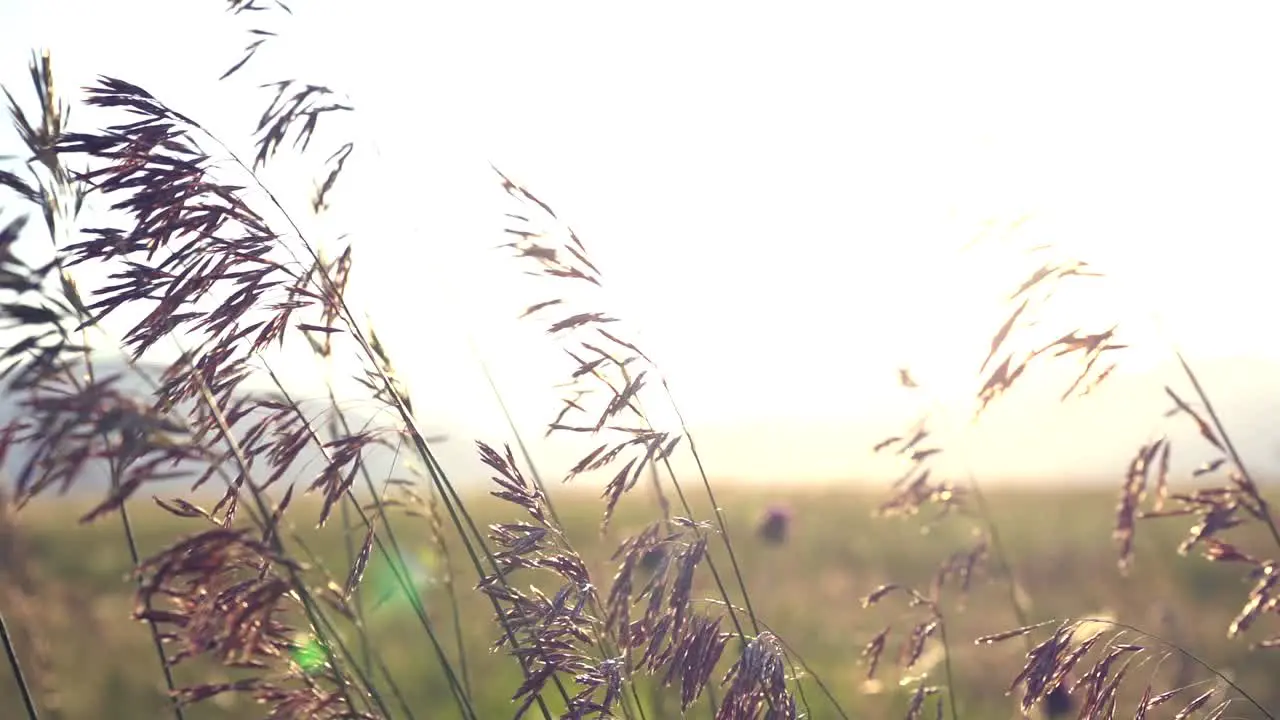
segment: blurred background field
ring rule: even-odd
[[[950,554],[971,544],[968,519],[953,516],[924,534],[919,519],[873,519],[879,495],[830,487],[801,489],[727,486],[721,491],[757,613],[813,667],[847,708],[858,717],[888,717],[900,713],[907,700],[894,660],[913,616],[896,597],[868,611],[859,600],[882,583],[898,582],[926,589],[937,566]],[[988,499],[1021,587],[1030,620],[1100,614],[1167,637],[1224,672],[1269,708],[1280,707],[1280,655],[1250,650],[1247,639],[1227,640],[1226,628],[1249,588],[1239,567],[1211,564],[1194,554],[1181,558],[1173,552],[1190,523],[1168,520],[1139,524],[1136,563],[1127,579],[1117,571],[1111,531],[1115,491],[1075,488],[1065,481],[1056,489],[990,491]],[[79,501],[42,499],[16,514],[6,512],[0,536],[0,593],[47,718],[160,718],[164,705],[162,682],[145,625],[121,621],[133,606],[127,549],[116,517],[83,527],[74,523]],[[1017,640],[979,647],[973,638],[1016,627],[1005,583],[983,582],[979,574],[968,597],[943,591],[963,718],[1016,718],[1015,702],[1003,694],[1020,667],[1025,647]],[[455,711],[424,634],[404,600],[386,596],[389,575],[376,556],[370,562],[363,590],[370,634],[419,717],[450,718]],[[489,605],[473,590],[474,576],[462,557],[453,557],[461,603],[468,679],[475,686],[482,717],[510,717],[509,693],[520,683],[512,660],[486,651],[496,638]],[[558,487],[558,509],[597,577],[613,576],[607,560],[619,540],[653,517],[647,497],[628,496],[606,536],[599,535],[600,502],[583,488]],[[432,553],[427,522],[405,516],[396,531],[428,611],[446,640],[454,638],[442,557]],[[205,521],[176,519],[152,506],[136,503],[131,507],[140,550],[147,555]],[[300,537],[338,573],[347,566],[339,517],[321,530],[299,528]],[[858,653],[870,638],[889,622],[897,623],[876,680],[869,683]],[[190,707],[189,719],[239,718],[248,714],[247,701],[228,694],[225,700]],[[791,514],[786,540],[776,544],[749,532],[771,508],[788,508]],[[193,663],[178,670],[181,682],[233,680],[227,669]],[[479,498],[473,510],[484,523],[518,520],[513,509]],[[0,678],[0,707],[7,718],[20,707],[10,675]],[[670,696],[664,699],[644,688],[653,718],[679,716]],[[836,717],[811,683],[805,685],[814,718]],[[1207,674],[1170,657],[1163,668],[1202,681]],[[290,514],[296,524],[317,517],[317,509],[298,504]],[[921,668],[938,678],[937,656],[928,655]],[[715,593],[702,586],[694,597],[709,597]]]

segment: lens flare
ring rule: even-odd
[[[385,558],[380,558],[371,569],[367,581],[367,589],[374,598],[374,607],[407,607],[409,603],[404,586],[406,582],[415,594],[421,596],[440,583],[442,563],[438,555],[429,549],[423,549],[414,554],[402,553],[397,568]]]
[[[292,659],[305,673],[310,674],[320,671],[326,665],[325,653],[323,648],[314,636],[301,633],[295,640],[295,646],[291,654]]]

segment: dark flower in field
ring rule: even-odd
[[[1073,705],[1071,696],[1064,681],[1055,687],[1047,696],[1045,700],[1045,712],[1048,718],[1053,718],[1064,717],[1071,713],[1073,709]]]
[[[773,544],[783,544],[786,540],[792,517],[792,510],[779,506],[772,506],[766,510],[757,528],[757,535],[766,542]]]
[[[641,558],[640,564],[643,569],[650,573],[656,572],[660,569],[667,554],[665,547],[660,545],[648,549],[643,554]]]

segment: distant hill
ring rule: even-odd
[[[968,420],[972,404],[952,410],[950,433],[939,422],[937,439],[946,450],[935,465],[939,471],[963,476],[970,469],[986,482],[1118,483],[1138,445],[1166,433],[1173,439],[1173,477],[1187,479],[1196,467],[1221,455],[1201,439],[1193,423],[1183,417],[1162,417],[1174,405],[1162,388],[1169,383],[1191,405],[1199,405],[1175,361],[1151,369],[1120,369],[1093,394],[1061,403],[1057,399],[1071,377],[1050,377],[1018,386],[1006,397],[997,400],[976,426],[955,434]],[[781,485],[810,481],[881,482],[894,478],[902,466],[870,452],[873,445],[887,436],[906,429],[879,409],[867,408],[844,419],[826,419],[729,422],[692,428],[712,480],[732,479]],[[1280,401],[1280,361],[1262,358],[1218,358],[1191,361],[1249,468],[1260,482],[1280,481],[1280,429],[1276,422]],[[478,489],[491,474],[478,461],[472,432],[452,430],[451,438],[431,445],[434,453],[458,487]],[[573,463],[595,445],[593,438],[561,435],[546,440],[538,427],[525,437],[549,482],[555,485]],[[406,447],[400,458],[380,447],[371,453],[368,465],[377,477],[404,476],[403,461],[413,453]],[[319,451],[309,445],[295,466],[298,483],[308,485],[323,464]],[[352,424],[361,424],[375,417],[376,408],[367,401],[346,403]],[[88,474],[74,492],[99,495],[105,487],[106,472]],[[144,496],[185,494],[187,485],[174,481],[142,491]],[[15,398],[0,394],[0,422],[6,422],[18,412]],[[685,450],[674,462],[681,477],[696,477],[696,470]],[[575,480],[576,487],[601,488],[611,472]],[[125,371],[122,360],[106,358],[96,361],[99,372]],[[484,439],[502,443],[504,432],[485,430]],[[12,477],[21,455],[4,464],[2,471]],[[134,377],[128,382],[141,392],[146,385]],[[304,400],[310,408],[320,409],[321,400]],[[307,392],[290,389],[298,397],[307,398]]]
[[[432,450],[453,479],[475,479],[478,466],[470,440],[438,439],[432,442]],[[405,461],[412,452],[406,447],[399,455],[385,447],[374,446],[366,456],[368,467],[376,483],[390,476],[406,477]],[[102,376],[120,373],[124,387],[146,399],[151,397],[150,384],[121,358],[103,357],[94,360],[95,372]],[[323,454],[312,444],[308,444],[295,463],[292,477],[304,488],[324,466]],[[104,492],[109,481],[105,463],[99,463],[86,470],[71,492],[77,496],[96,496]],[[389,423],[389,416],[375,417],[370,402],[342,402],[352,428]],[[162,496],[187,494],[190,483],[180,480],[167,480],[141,490],[141,496],[156,494]],[[22,396],[11,393],[0,393],[0,423],[7,424],[22,411],[20,404]],[[10,483],[30,456],[23,447],[19,446],[0,468],[6,483]],[[326,405],[323,398],[309,398],[305,392],[289,387],[290,394],[302,402],[310,417],[314,417]],[[142,365],[137,369],[153,378],[159,378],[164,369],[161,365]],[[210,492],[220,493],[225,486],[215,477],[206,486]],[[202,469],[193,466],[192,479]],[[272,391],[267,387],[255,387],[250,390]],[[357,488],[364,488],[363,480],[357,482]],[[320,427],[322,435],[326,428]]]

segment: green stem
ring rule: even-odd
[[[27,681],[22,670],[21,665],[2,611],[0,611],[0,639],[3,643],[6,654],[23,702],[29,720],[38,720],[38,714],[34,700]]]
[[[535,483],[542,495],[552,518],[557,526],[564,527],[541,475],[538,471],[531,454],[497,385],[488,364],[480,353],[473,340],[468,338],[473,357],[479,366],[507,424]]]
[[[155,621],[149,618],[147,622],[152,643],[161,667],[166,686],[169,691],[174,716],[176,720],[185,720],[184,712],[181,705],[174,696],[176,685],[173,675],[171,666],[165,653],[162,639]],[[134,568],[140,567],[141,561],[134,535],[129,514],[126,507],[127,502],[121,502],[119,511],[132,563]],[[118,479],[113,477],[113,486],[118,488]]]
[[[211,415],[222,438],[226,442],[244,480],[263,527],[267,527],[272,514],[268,509],[261,489],[253,482],[249,463],[237,439],[231,431],[223,413],[211,391],[192,365],[189,369],[190,376],[196,383],[201,398]],[[327,661],[337,676],[338,689],[344,703],[354,711],[354,704],[346,682],[342,678],[341,667],[331,645],[331,639],[324,634],[321,628],[322,622],[321,614],[297,569],[288,563],[282,563],[297,594],[317,641],[323,650]],[[287,554],[278,532],[270,532],[270,541],[274,550],[283,556]],[[377,694],[372,697],[385,714],[389,714]]]
[[[413,720],[416,716],[409,705],[388,667],[379,655],[374,657],[383,676],[387,681],[392,693],[396,698],[408,719]],[[294,541],[308,557],[313,565],[318,567],[323,564],[321,560],[295,532],[291,534]],[[363,638],[365,631],[365,626],[359,626]],[[325,621],[331,629],[332,624],[326,617]],[[337,629],[332,629],[335,634]],[[373,674],[368,671],[368,675]],[[474,718],[474,713],[470,716]]]
[[[157,624],[153,619],[148,618],[147,623],[152,644],[161,667],[164,680],[169,694],[175,720],[185,720],[185,714],[181,704],[176,697],[176,685]],[[127,500],[122,500],[119,507],[119,513],[133,569],[140,567],[141,559],[127,506]],[[114,453],[109,459],[109,473],[113,491],[118,492],[121,482],[122,465]],[[88,347],[88,328],[81,332],[86,350],[84,354],[84,361],[89,384],[95,383],[94,368]],[[79,391],[83,390],[78,379],[69,369],[66,373],[68,380]],[[106,431],[102,431],[103,444],[110,445]],[[82,307],[81,299],[77,298],[73,306]]]
[[[357,322],[351,309],[327,273],[320,273],[324,291],[337,299],[343,321],[365,356],[373,363],[378,378],[388,392],[394,409],[398,414],[413,442],[415,450],[426,467],[434,484],[440,491],[451,520],[459,531],[470,558],[480,578],[485,578],[485,572],[472,543],[479,542],[496,574],[500,572],[499,567],[470,515],[447,478],[439,468],[423,435],[387,373],[377,362],[377,355]],[[319,262],[314,247],[276,196],[246,164],[223,142],[207,130],[199,129],[220,146],[230,159],[240,167],[278,211],[293,230],[312,260]],[[513,648],[518,648],[519,644],[509,624],[504,619],[501,624]],[[536,701],[545,719],[551,720],[551,713],[540,693]],[[554,681],[565,703],[569,703],[569,694],[557,674]],[[527,661],[522,656],[518,660],[526,679],[532,677]],[[496,599],[489,597],[496,614],[501,615],[501,609]]]
[[[457,702],[465,717],[476,718],[476,712],[470,701],[470,691],[460,683],[437,635],[434,626],[421,603],[416,590],[402,568],[402,552],[383,503],[379,501],[374,503],[391,549],[387,548],[380,534],[374,533],[374,542],[381,556],[387,563],[425,631]],[[278,391],[308,429],[308,434],[328,463],[329,457],[325,447],[311,429],[298,404],[286,389],[273,369],[267,363],[266,368]],[[349,488],[342,509],[353,508],[368,531],[372,526],[372,522]],[[354,433],[330,389],[330,403],[343,430],[348,436]],[[366,465],[361,461],[359,469],[367,485],[372,498],[380,498]],[[365,632],[362,626],[362,639]]]
[[[488,365],[479,352],[473,340],[468,339],[474,358],[479,365],[507,423],[537,488],[541,494],[554,525],[560,530],[562,541],[569,546],[564,524],[556,510],[546,486],[515,422],[492,375]],[[629,675],[634,672],[631,653],[622,651],[621,643],[610,636],[611,634],[606,628],[599,639],[600,650],[605,659],[614,654],[624,657]],[[630,687],[632,701],[641,720],[646,720],[646,714],[634,683]],[[594,588],[591,592],[592,602],[599,614],[603,616],[603,609]],[[627,717],[631,717],[632,711],[623,703],[624,713]],[[572,546],[568,551],[573,552]]]
[[[850,720],[848,716],[828,686],[817,672],[807,663],[802,655],[765,621],[761,620],[761,625],[774,636],[787,652],[788,660],[792,665],[794,674],[794,667],[797,662],[807,676],[811,677],[820,690],[843,720]],[[811,711],[807,716],[812,717]],[[801,686],[798,679],[797,686]]]
[[[369,640],[364,629],[367,625],[362,596],[356,593],[352,600],[354,616],[357,626],[361,628],[360,638],[361,654],[361,660],[366,672],[370,674],[371,662],[371,652]],[[343,531],[344,546],[347,562],[345,567],[353,567],[357,560],[357,551],[352,533],[354,529],[351,521],[349,505],[345,502],[340,505],[340,519]]]
[[[760,631],[760,626],[732,543],[726,518],[716,498],[693,437],[675,401],[667,380],[663,377],[662,384],[685,437],[688,443],[706,494],[711,503],[723,543],[726,549],[734,575],[743,596],[744,606],[751,621],[754,632],[758,635]]]
[[[978,518],[987,536],[992,552],[1003,578],[1009,604],[1019,626],[1026,626],[1031,623],[1019,600],[1017,576],[987,499],[972,468],[967,450],[967,444],[962,442],[960,452],[964,465],[970,491],[976,502]],[[931,407],[930,413],[944,417],[944,422],[950,419],[945,408],[935,395],[927,393]],[[1033,648],[1029,637],[1023,636],[1022,641],[1026,650],[1029,651]]]
[[[947,690],[951,720],[958,720],[958,713],[956,697],[956,688],[952,664],[951,647],[947,638],[946,621],[944,616],[938,612],[935,605],[934,610],[939,623],[939,632],[943,650],[944,674],[946,678]]]
[[[375,533],[375,543],[381,555],[391,568],[401,589],[405,594],[427,634],[452,690],[466,715],[476,718],[476,712],[471,703],[472,693],[469,678],[465,647],[461,633],[460,612],[456,596],[452,591],[453,583],[450,579],[450,603],[455,629],[455,639],[459,654],[459,670],[455,672],[436,633],[434,625],[422,604],[421,599],[404,569],[402,560],[404,556],[384,504],[379,500],[374,506],[385,530],[390,549],[388,550],[381,537]],[[356,510],[367,528],[371,522],[352,492],[347,490],[347,504]],[[377,497],[371,476],[363,462],[360,471],[372,496]],[[350,426],[344,414],[339,411],[338,416],[346,433],[351,434]]]
[[[992,551],[1004,580],[1010,606],[1020,627],[1028,626],[1030,622],[1019,600],[1017,579],[1000,534],[985,497],[975,476],[970,469],[968,475],[970,490],[977,504],[981,521],[985,527]],[[1032,647],[1029,637],[1023,636],[1024,647],[1029,651]]]

